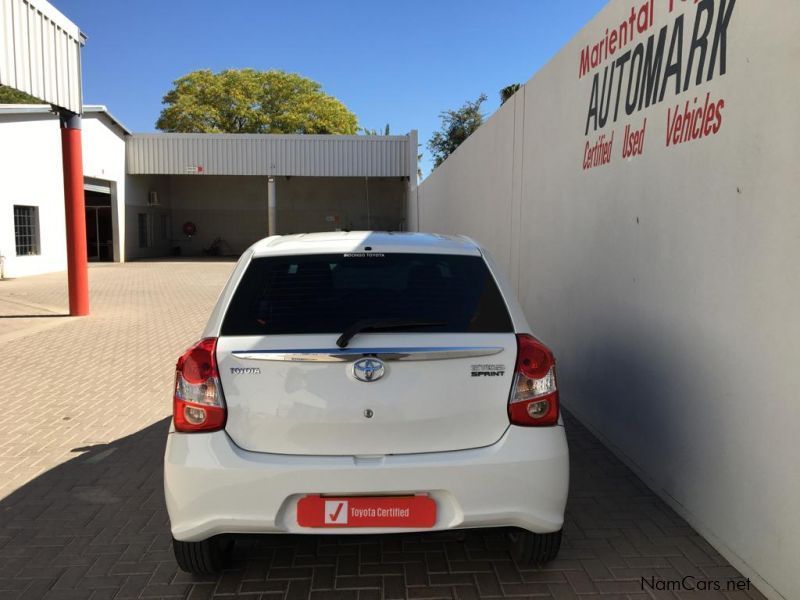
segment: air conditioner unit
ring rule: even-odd
[[[160,205],[158,197],[157,191],[149,191],[148,196],[148,205],[153,206],[158,206]]]

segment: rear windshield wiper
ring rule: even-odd
[[[396,319],[366,319],[354,323],[345,330],[336,341],[337,346],[341,348],[345,348],[353,337],[357,334],[364,331],[371,331],[387,329],[400,329],[407,328],[444,326],[447,323],[440,321],[420,321]]]

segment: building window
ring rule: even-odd
[[[168,240],[168,215],[163,213],[160,217],[160,232],[161,240]]]
[[[149,225],[149,215],[145,213],[138,213],[138,236],[139,248],[147,248],[150,246]]]
[[[14,213],[15,240],[16,252],[16,256],[40,255],[39,230],[38,206],[26,206],[14,205],[13,209]]]

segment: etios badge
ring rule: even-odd
[[[364,358],[353,363],[352,370],[353,377],[362,382],[373,382],[383,377],[385,370],[384,364],[381,360],[373,358]]]

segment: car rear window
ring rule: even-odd
[[[478,256],[386,253],[368,254],[323,254],[256,258],[252,260],[234,294],[221,328],[222,335],[247,335],[341,333],[355,322],[367,319],[393,319],[443,323],[442,325],[421,327],[417,331],[434,332],[512,332],[513,328],[505,303],[483,258]],[[416,331],[412,326],[403,331]]]

